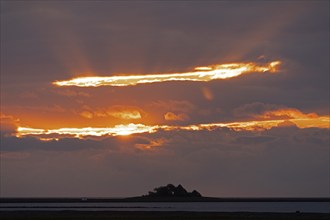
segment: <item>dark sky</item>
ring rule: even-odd
[[[196,189],[204,195],[222,197],[267,197],[271,196],[290,197],[329,197],[329,126],[329,1],[47,1],[13,1],[1,0],[1,163],[0,196],[81,196],[112,197],[141,195],[158,186],[170,183],[183,185],[189,190]],[[263,64],[277,60],[282,63],[276,73],[251,73],[228,79],[205,82],[165,82],[123,87],[55,87],[52,82],[83,76],[141,75],[188,72],[199,66],[232,63],[252,62]],[[41,138],[55,138],[44,135],[30,135],[18,137],[17,127],[48,129],[94,127],[112,127],[123,124],[187,126],[195,124],[243,122],[280,119],[285,121],[271,127],[235,130],[228,127],[218,127],[214,129],[157,131],[153,133],[132,134],[127,136],[88,136],[81,138],[62,136],[57,140],[46,140]]]

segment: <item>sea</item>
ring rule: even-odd
[[[48,203],[31,202],[25,203],[14,202],[16,203],[4,202],[0,203],[0,211],[174,211],[197,212],[261,212],[284,213],[291,213],[295,212],[306,213],[330,213],[330,202],[326,201],[320,202],[309,202],[303,201],[305,202],[123,202],[80,202]]]

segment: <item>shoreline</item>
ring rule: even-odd
[[[168,219],[175,220],[190,219],[195,220],[199,219],[210,220],[220,219],[223,220],[242,219],[256,220],[267,219],[271,220],[280,219],[289,219],[291,220],[302,219],[306,220],[329,219],[330,213],[280,213],[248,212],[195,212],[173,211],[168,212],[164,211],[0,211],[0,215],[2,220],[37,219],[100,219],[100,220],[107,219],[119,219],[123,220],[128,219],[130,220],[135,219]]]
[[[330,202],[330,198],[326,197],[318,198],[228,198],[206,197],[177,197],[173,198],[167,197],[145,197],[140,197],[116,198],[90,198],[86,197],[78,198],[0,198],[0,203],[79,203],[101,203],[105,202],[110,203],[120,203],[143,202]]]

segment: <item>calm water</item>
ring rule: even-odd
[[[114,202],[108,203],[90,203],[86,202],[82,203],[76,203],[0,203],[0,211],[6,211],[10,210],[14,211],[23,210],[42,210],[46,211],[53,210],[71,210],[100,211],[190,211],[213,212],[278,212],[289,213],[298,211],[306,213],[330,213],[330,202],[181,202],[170,203],[162,202],[153,203],[155,202],[143,203],[144,202],[135,203],[118,203]]]

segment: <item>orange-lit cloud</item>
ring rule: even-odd
[[[142,117],[142,113],[143,111],[137,107],[131,106],[121,106],[117,105],[119,106],[113,106],[109,108],[103,109],[92,110],[90,107],[86,106],[83,107],[87,110],[85,110],[80,113],[80,116],[90,119],[97,117],[112,117],[120,119],[128,120],[135,119],[141,119]]]
[[[219,128],[226,128],[237,131],[261,131],[270,129],[274,127],[279,127],[291,125],[295,125],[299,128],[309,128],[313,127],[330,129],[330,116],[319,116],[312,118],[308,117],[289,119],[277,119],[269,120],[247,121],[240,122],[218,123],[214,123],[191,125],[182,126],[160,125],[149,125],[137,124],[117,125],[113,127],[95,127],[73,128],[45,129],[40,129],[24,127],[18,127],[16,135],[18,137],[29,136],[33,136],[43,140],[49,140],[64,137],[68,137],[81,138],[93,136],[99,137],[104,136],[122,136],[141,133],[154,133],[161,130],[165,131],[186,130],[190,131],[211,130]]]
[[[306,114],[297,109],[293,108],[282,108],[284,109],[270,110],[265,111],[261,114],[257,115],[255,115],[255,119],[256,118],[264,120],[281,121],[281,125],[288,125],[294,123],[297,127],[302,128],[314,127],[325,128],[330,128],[330,123],[329,118],[330,117],[326,116],[321,117],[315,113],[308,113]]]
[[[84,111],[80,113],[80,117],[81,115],[82,117],[90,119],[93,118],[93,113],[92,113],[88,111]]]
[[[176,114],[172,112],[167,112],[164,116],[165,120],[170,121],[184,121],[190,118],[189,117],[189,116],[183,113]]]
[[[143,133],[151,133],[156,132],[157,126],[148,126],[141,124],[131,124],[124,125],[117,125],[113,127],[96,128],[96,127],[72,128],[47,129],[40,129],[24,127],[17,127],[17,137],[28,136],[45,137],[50,136],[54,139],[62,136],[67,137],[82,138],[88,136],[94,136],[98,137],[103,136],[124,136],[132,134]]]
[[[19,119],[14,117],[15,116],[4,114],[0,112],[0,121],[1,123],[9,121],[17,121],[15,122],[19,121]]]
[[[139,111],[137,110],[131,110],[133,111],[125,110],[127,111],[114,112],[116,111],[112,112],[106,112],[110,115],[117,118],[125,119],[129,120],[127,119],[140,119],[141,117],[141,115]]]
[[[2,131],[14,131],[18,124],[19,124],[20,121],[21,120],[11,115],[4,114],[0,112],[0,126]]]
[[[271,110],[263,112],[263,114],[259,115],[256,116],[259,118],[268,119],[272,119],[276,118],[281,119],[286,119],[284,118],[290,119],[309,118],[316,118],[319,116],[315,113],[303,114],[305,113],[303,113],[297,109],[291,108],[287,108],[283,109]]]
[[[151,74],[147,75],[128,75],[124,76],[92,77],[80,77],[69,80],[59,81],[55,81],[53,84],[57,86],[69,86],[88,87],[111,86],[131,86],[139,84],[154,83],[158,82],[179,81],[196,81],[205,82],[218,79],[225,79],[229,78],[236,77],[245,73],[254,72],[275,72],[281,61],[274,61],[263,65],[259,65],[255,63],[236,63],[224,64],[201,67],[196,67],[194,71],[191,72],[175,73]]]
[[[135,147],[145,150],[146,149],[148,150],[153,148],[156,147],[162,146],[167,142],[166,139],[162,138],[154,140],[152,140],[149,141],[149,143],[143,144],[135,144]]]

